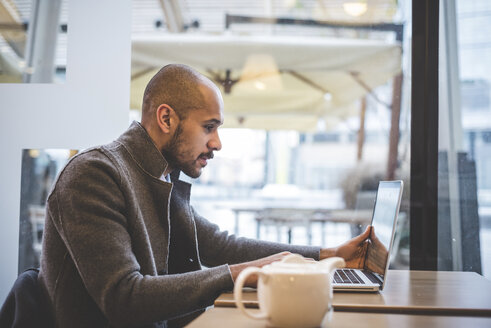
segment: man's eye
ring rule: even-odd
[[[211,132],[213,130],[214,126],[212,125],[206,125],[205,128],[208,132]]]

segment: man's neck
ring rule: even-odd
[[[158,150],[162,152],[162,150],[166,142],[165,137],[166,136],[161,136],[160,130],[153,128],[151,124],[146,123],[142,120],[141,124],[143,128],[144,128],[154,144]]]

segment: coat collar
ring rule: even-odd
[[[153,141],[145,129],[140,123],[133,121],[129,128],[116,140],[123,145],[138,164],[141,167],[149,174],[158,179],[161,177],[168,165],[168,164],[160,151],[158,150]]]

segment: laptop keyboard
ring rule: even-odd
[[[334,276],[334,282],[338,283],[359,284],[363,284],[363,281],[353,269],[339,269],[335,271]]]
[[[376,275],[371,272],[366,270],[363,270],[364,275],[373,283],[377,284],[381,284],[382,281],[375,276]]]

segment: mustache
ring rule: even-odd
[[[214,154],[213,151],[209,151],[211,152],[199,154],[201,155],[198,157],[204,157],[208,159],[212,159],[214,158]]]

